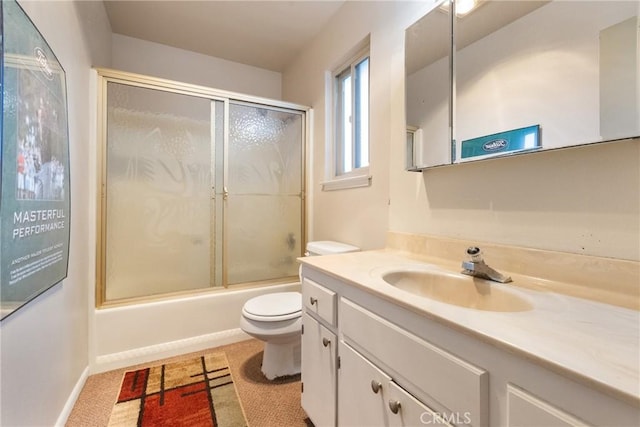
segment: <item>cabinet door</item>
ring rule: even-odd
[[[530,394],[526,391],[509,383],[507,387],[507,415],[509,427],[532,427],[541,426],[554,427],[587,426],[586,423],[550,404]]]
[[[339,427],[348,426],[388,426],[390,413],[387,409],[388,384],[391,378],[385,374],[346,344],[342,340],[339,344],[340,366],[338,373],[338,423]]]
[[[336,422],[336,384],[337,340],[334,334],[307,314],[303,312],[302,319],[303,326],[302,343],[302,373],[301,378],[303,385],[301,399],[303,408],[316,427],[334,426]]]
[[[387,388],[387,408],[390,420],[388,426],[420,426],[424,425],[444,427],[452,427],[447,421],[460,425],[468,425],[472,422],[468,413],[460,414],[456,413],[438,414],[436,413],[402,389],[397,384],[390,382]]]

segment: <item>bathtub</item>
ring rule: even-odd
[[[258,295],[275,292],[300,291],[300,282],[292,282],[259,287],[221,290],[195,295],[108,308],[94,309],[92,323],[90,327],[90,370],[92,374],[106,371],[240,341],[251,338],[239,328],[241,309],[247,300]]]

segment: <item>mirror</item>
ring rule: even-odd
[[[445,2],[441,0],[429,13],[406,30],[405,37],[405,68],[407,143],[407,170],[420,170],[426,167],[448,164],[452,161],[450,117],[451,111],[451,73],[450,54],[452,49],[451,40],[451,25],[448,12],[438,8]]]
[[[448,80],[432,77],[443,59],[434,57],[428,58],[416,47],[437,40],[417,31],[427,25],[432,32],[436,30],[435,20],[448,20],[448,14],[438,7],[406,30],[407,98],[407,124],[423,130],[422,140],[414,142],[422,156],[416,162],[420,168],[475,160],[536,150],[551,149],[640,136],[640,76],[638,53],[638,2],[622,1],[502,1],[486,0],[479,2],[473,11],[455,19],[454,93],[451,119],[444,117],[445,123],[452,121],[451,140],[431,131],[432,122],[442,119],[433,106],[440,102],[439,92]],[[430,76],[422,80],[417,76]],[[445,37],[449,34],[445,25]]]

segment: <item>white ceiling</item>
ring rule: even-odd
[[[103,0],[114,33],[158,43],[221,58],[278,72],[282,72],[308,42],[313,39],[340,7],[345,0],[299,0],[289,1],[269,0],[255,1],[235,0],[231,1],[211,0],[196,1],[188,0],[158,1],[152,0]]]

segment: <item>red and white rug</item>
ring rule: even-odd
[[[110,417],[109,426],[151,426],[155,427],[168,426],[201,426],[224,427],[247,426],[246,419],[233,382],[225,353],[212,353],[194,359],[145,368],[125,373],[118,398]]]

